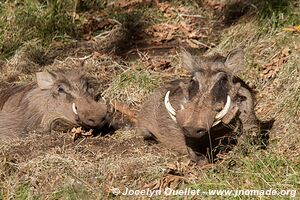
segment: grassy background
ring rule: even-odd
[[[84,57],[86,70],[95,78],[99,86],[98,92],[111,99],[116,99],[130,104],[138,109],[146,96],[165,81],[186,75],[179,65],[180,59],[176,53],[159,53],[151,55],[141,51],[136,53],[137,57],[126,60],[116,54],[133,48],[127,45],[141,39],[144,43],[157,41],[138,32],[153,26],[165,23],[174,25],[188,23],[191,17],[203,21],[192,29],[206,28],[207,38],[197,38],[198,42],[208,44],[209,48],[203,49],[197,55],[219,53],[224,54],[233,48],[240,47],[244,49],[247,68],[239,75],[257,90],[257,114],[261,120],[275,119],[274,126],[270,133],[270,145],[264,150],[253,148],[246,155],[238,146],[223,157],[221,162],[202,167],[193,165],[185,156],[179,156],[158,145],[147,145],[136,136],[134,128],[127,128],[117,131],[113,136],[100,137],[73,142],[66,133],[53,133],[53,135],[36,135],[9,143],[0,141],[0,199],[102,199],[113,198],[126,199],[126,197],[112,195],[112,188],[117,187],[123,191],[126,187],[134,189],[147,188],[157,189],[169,186],[177,189],[189,187],[203,191],[211,189],[295,189],[299,199],[300,177],[300,75],[300,37],[299,33],[284,31],[284,28],[300,24],[300,6],[298,1],[281,1],[277,0],[259,1],[255,0],[243,1],[164,1],[159,5],[146,1],[146,3],[133,3],[128,6],[117,6],[116,1],[45,0],[7,1],[0,2],[0,82],[2,87],[11,82],[25,83],[34,80],[34,72],[49,68],[74,68]],[[100,21],[107,19],[111,20],[110,24],[100,29],[93,29],[92,19]],[[291,199],[283,196],[268,197],[239,196],[231,199]],[[174,41],[185,41],[186,35],[177,30]],[[271,78],[264,74],[267,65],[271,63],[271,70]],[[221,196],[202,196],[206,199],[229,199]],[[170,13],[160,8],[164,5],[170,5]],[[284,57],[284,61],[280,65],[278,60]]]

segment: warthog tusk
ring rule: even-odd
[[[221,121],[222,120],[218,120],[214,122],[212,126],[213,127],[220,123]]]
[[[220,120],[221,119],[228,113],[231,103],[231,99],[229,95],[227,95],[227,101],[224,107],[215,117],[216,120]]]
[[[78,115],[77,109],[75,105],[75,103],[72,104],[72,109],[75,114]]]
[[[176,117],[174,116],[176,116],[176,112],[174,108],[172,106],[170,102],[169,97],[170,91],[168,91],[165,96],[164,101],[165,106],[171,118],[175,121],[176,121]]]
[[[185,108],[181,103],[180,106],[181,110],[185,109]]]

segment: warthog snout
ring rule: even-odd
[[[203,135],[207,134],[207,132],[208,130],[204,128],[192,127],[185,126],[184,125],[183,130],[186,134],[187,135],[189,135],[189,133],[194,133],[192,134],[190,135],[193,136],[197,135],[198,137],[205,136]]]
[[[203,97],[200,99],[204,99],[202,104],[197,101],[196,103],[192,102],[186,104],[181,106],[181,109],[176,112],[176,122],[183,128],[184,132],[187,136],[194,137],[200,137],[206,134],[212,128],[219,125],[224,117],[228,112],[231,107],[231,99],[228,95],[225,102],[217,102],[209,97]]]
[[[99,126],[100,126],[105,122],[107,115],[107,108],[105,104],[98,103],[93,100],[93,99],[86,98],[82,98],[77,100],[72,104],[72,109],[75,115],[75,119],[77,123],[83,125],[81,126],[93,128]],[[89,105],[88,107],[85,105]]]

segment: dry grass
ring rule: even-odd
[[[118,100],[124,102],[129,105],[135,105],[133,106],[141,105],[144,100],[145,99],[141,97],[146,97],[147,95],[148,94],[152,92],[154,88],[159,85],[158,84],[159,80],[154,79],[154,77],[151,77],[150,73],[146,71],[138,71],[130,69],[129,69],[118,75],[118,76],[103,93],[105,98],[107,98],[111,100]]]
[[[249,12],[226,28],[217,31],[219,38],[212,34],[207,43],[211,45],[206,54],[219,53],[224,54],[235,47],[241,47],[245,50],[247,66],[241,77],[255,87],[257,94],[257,114],[261,120],[275,119],[275,124],[270,133],[270,143],[266,150],[252,148],[249,154],[244,154],[238,146],[227,154],[222,156],[223,160],[212,165],[196,166],[184,156],[180,156],[157,144],[149,145],[136,135],[135,129],[126,127],[112,135],[73,141],[67,133],[54,132],[50,135],[36,134],[10,142],[0,141],[0,199],[130,199],[130,197],[112,195],[112,189],[116,187],[124,191],[125,187],[133,189],[149,188],[156,189],[168,186],[184,189],[188,187],[205,191],[212,189],[293,189],[299,191],[300,125],[300,78],[299,74],[300,45],[299,34],[284,32],[281,27],[292,25],[294,18],[284,18],[290,20],[276,21],[266,21],[261,9],[258,13]],[[119,100],[139,108],[146,96],[165,81],[186,75],[180,67],[180,59],[176,53],[159,53],[155,55],[139,52],[136,59],[126,61],[113,55],[127,29],[122,24],[128,18],[128,13],[117,15],[120,10],[116,9],[110,16],[115,20],[111,26],[103,31],[94,33],[92,40],[77,43],[77,47],[66,50],[65,55],[60,55],[45,66],[38,63],[35,58],[41,53],[45,56],[57,49],[56,42],[50,44],[47,48],[39,47],[40,39],[29,40],[14,51],[7,60],[3,60],[0,73],[1,87],[13,82],[22,83],[34,80],[34,73],[43,69],[76,68],[84,60],[84,67],[89,74],[94,77],[98,86],[98,94],[102,93],[106,98]],[[141,16],[141,21],[149,26],[158,23],[167,23],[176,24],[189,18],[178,14],[202,15],[211,21],[205,25],[212,26],[212,22],[217,19],[209,8],[195,9],[196,2],[182,4],[180,0],[172,4],[175,8],[168,14],[154,7],[143,7],[145,16]],[[264,66],[278,57],[286,47],[290,50],[286,61],[278,67],[278,71],[269,79],[262,76]],[[269,199],[270,197],[239,196],[232,199]],[[299,5],[283,15],[293,16],[299,10]],[[199,198],[212,199],[225,199],[223,196],[203,196]],[[280,195],[271,199],[284,199]],[[110,53],[100,51],[108,48]],[[146,20],[149,15],[153,16],[151,20]],[[160,195],[160,199],[169,199]],[[0,56],[7,57],[5,52]],[[174,199],[181,199],[175,195]],[[60,42],[59,47],[64,45]]]

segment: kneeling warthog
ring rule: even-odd
[[[0,136],[9,136],[17,135],[28,132],[28,131],[37,129],[45,131],[53,130],[65,130],[79,125],[85,128],[100,128],[105,122],[107,111],[106,104],[96,102],[93,97],[93,89],[91,86],[91,79],[85,76],[82,70],[58,70],[51,72],[46,71],[36,73],[37,83],[32,83],[24,85],[14,86],[2,90],[0,94]]]
[[[242,133],[256,133],[259,129],[259,121],[256,116],[254,110],[254,97],[250,88],[240,79],[235,74],[244,68],[244,55],[242,50],[238,49],[229,53],[227,57],[219,56],[215,56],[201,61],[197,60],[184,50],[182,50],[182,55],[183,65],[192,75],[190,79],[184,79],[172,81],[152,94],[144,104],[138,116],[138,129],[146,138],[150,137],[155,139],[168,147],[184,154],[188,153],[193,160],[198,161],[200,158],[208,156],[212,162],[215,158],[210,157],[216,155],[216,152],[227,147],[223,145],[223,141],[236,143],[235,136]]]

